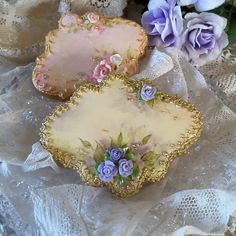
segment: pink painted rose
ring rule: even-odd
[[[96,24],[93,24],[92,29],[101,33],[105,30],[105,29],[102,24],[98,23],[94,23]]]
[[[111,73],[112,72],[112,68],[110,64],[105,60],[102,60],[95,68],[93,72],[93,77],[96,78],[97,81],[100,82],[103,80],[104,76],[105,76]]]
[[[35,77],[35,78],[37,82],[40,87],[44,87],[45,85],[45,78],[43,74],[39,73],[37,73]]]
[[[92,83],[96,83],[97,81],[98,80],[94,77],[90,75],[87,75],[85,78],[86,81]]]
[[[99,16],[97,14],[93,13],[89,13],[87,16],[88,20],[93,24],[98,22],[99,20]]]

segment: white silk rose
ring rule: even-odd
[[[212,61],[218,58],[222,51],[229,43],[227,35],[224,31],[226,27],[228,20],[213,13],[203,12],[199,14],[195,13],[190,13],[186,14],[185,19],[184,30],[182,34],[182,42],[184,42],[182,47],[182,51],[188,60],[196,65],[200,66],[205,64],[210,61]]]
[[[223,4],[224,4],[225,0],[178,0],[178,4],[181,6],[194,5],[197,11],[208,11],[216,8]]]

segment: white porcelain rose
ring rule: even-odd
[[[111,63],[117,66],[120,66],[122,64],[123,58],[122,59],[121,55],[117,54],[113,54],[115,55],[110,56],[110,59]]]

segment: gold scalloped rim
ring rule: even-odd
[[[57,29],[50,31],[46,37],[45,44],[45,50],[36,60],[36,64],[33,71],[32,76],[32,80],[34,85],[37,90],[47,95],[64,99],[68,98],[72,93],[71,91],[61,92],[56,91],[49,87],[48,90],[44,87],[39,86],[35,78],[36,78],[36,71],[38,67],[42,65],[42,63],[46,58],[49,55],[53,53],[52,48],[53,42],[52,38],[53,39],[58,31],[62,28],[69,28],[69,26],[63,26],[61,23],[63,17],[67,15],[73,16],[77,16],[77,20],[80,19],[90,13],[90,12],[83,15],[84,16],[79,16],[75,14],[66,14],[61,17],[59,21],[59,25],[58,29]],[[111,25],[124,23],[132,26],[139,29],[140,30],[140,34],[142,39],[139,40],[141,43],[139,48],[137,49],[138,53],[134,56],[133,60],[135,61],[137,65],[137,69],[136,73],[138,73],[139,69],[138,61],[145,55],[145,51],[147,47],[148,43],[148,39],[145,30],[138,24],[137,23],[130,20],[119,17],[107,18],[97,13],[94,13],[98,15],[99,15],[100,19],[104,24],[105,25]],[[74,85],[76,90],[80,85],[76,84],[78,85]]]
[[[97,177],[92,174],[86,166],[86,163],[82,161],[76,161],[76,157],[71,154],[54,147],[52,138],[51,137],[51,123],[63,113],[69,109],[70,105],[78,105],[76,100],[81,98],[82,94],[88,91],[93,91],[101,93],[103,87],[109,87],[109,81],[116,79],[121,80],[126,88],[130,89],[134,92],[138,92],[143,85],[146,84],[152,85],[151,81],[145,80],[132,81],[122,75],[110,75],[98,85],[88,84],[85,83],[78,88],[69,101],[61,105],[58,105],[55,109],[44,121],[40,130],[40,141],[43,147],[49,151],[53,156],[53,158],[61,163],[65,167],[75,169],[80,175],[83,180],[89,185],[97,187],[107,186],[113,193],[120,197],[128,197],[136,194],[145,183],[152,182],[157,182],[163,179],[168,171],[171,162],[177,157],[186,154],[191,145],[195,143],[200,136],[202,127],[200,112],[191,104],[182,100],[176,96],[171,96],[161,93],[162,100],[168,103],[173,103],[189,110],[192,114],[193,121],[192,130],[188,130],[186,134],[183,134],[181,138],[177,143],[171,145],[175,149],[169,153],[165,152],[161,153],[162,158],[157,169],[150,170],[144,169],[142,174],[134,181],[129,182],[128,186],[123,187],[119,187],[111,183],[104,183]]]

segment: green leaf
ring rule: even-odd
[[[80,138],[81,143],[82,143],[85,148],[92,148],[92,146],[90,142],[82,139]]]
[[[110,160],[110,156],[109,156],[108,152],[105,152],[104,157],[105,162],[106,160]]]
[[[159,99],[158,100],[162,99],[162,96],[160,92],[157,92],[155,96],[155,99]]]
[[[133,159],[133,155],[129,148],[125,151],[125,158],[128,160],[132,160]]]
[[[93,157],[96,163],[99,164],[102,162],[103,162],[104,158],[104,150],[102,146],[101,146],[98,142],[95,150],[94,155]]]
[[[94,174],[97,176],[98,176],[98,172],[97,167],[98,169],[99,164],[96,163],[93,169]]]
[[[135,163],[132,175],[132,180],[135,180],[138,176],[140,171],[138,165],[136,164]]]
[[[87,19],[85,19],[84,22],[84,24],[88,26],[89,25],[91,24],[89,20]]]
[[[150,134],[146,136],[142,139],[142,144],[145,145],[147,144],[150,139],[152,135]]]
[[[124,183],[124,179],[119,175],[115,175],[117,176],[113,177],[113,181],[119,186],[120,186]]]
[[[147,168],[153,168],[158,157],[158,154],[157,153],[153,151],[148,151],[150,152],[145,153],[141,158]]]

